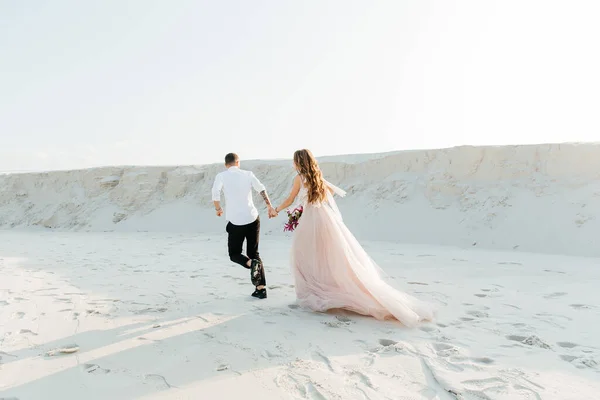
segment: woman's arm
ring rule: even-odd
[[[294,178],[293,185],[293,186],[289,195],[287,199],[279,206],[274,210],[278,213],[284,209],[288,207],[293,203],[299,192],[301,187],[301,183],[300,176],[298,175]]]

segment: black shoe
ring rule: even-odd
[[[264,289],[257,289],[252,293],[252,297],[258,298],[259,299],[263,299],[267,298],[267,292],[266,288],[262,288]]]
[[[262,278],[262,273],[263,269],[261,261],[254,259],[251,262],[251,281],[254,286],[259,286],[261,283],[263,276]]]

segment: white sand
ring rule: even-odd
[[[0,398],[39,399],[201,399],[205,398],[296,399],[596,399],[600,390],[599,195],[600,147],[592,144],[458,149],[398,153],[322,164],[329,178],[351,192],[340,204],[344,216],[375,260],[388,272],[395,286],[440,306],[438,321],[414,330],[349,314],[315,314],[296,308],[288,261],[290,239],[280,233],[283,220],[266,222],[261,250],[268,270],[269,300],[251,299],[248,272],[228,262],[222,221],[212,217],[207,191],[217,167],[108,168],[95,170],[0,176],[0,226],[20,229],[0,232]],[[274,198],[281,198],[289,188],[290,169],[287,161],[247,163],[267,185]]]
[[[27,399],[155,399],[244,398],[283,399],[292,398],[335,399],[481,399],[593,399],[600,389],[600,305],[598,260],[591,259],[366,242],[367,249],[394,279],[395,285],[442,306],[438,322],[414,330],[351,315],[319,315],[294,308],[294,293],[287,265],[288,239],[267,238],[262,245],[269,273],[270,298],[262,301],[249,298],[248,272],[226,261],[224,236],[82,233],[33,233],[1,232],[0,237],[0,308],[1,334],[0,397]],[[47,357],[46,352],[77,344],[78,353]]]

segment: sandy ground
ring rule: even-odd
[[[394,286],[439,305],[438,320],[411,331],[393,322],[383,322],[348,314],[317,314],[297,308],[288,262],[289,239],[266,237],[261,248],[268,273],[269,299],[253,300],[247,271],[227,261],[224,236],[206,236],[186,234],[14,232],[0,232],[0,397],[24,400],[47,399],[197,399],[204,398],[297,399],[595,399],[600,388],[600,305],[598,259],[495,252],[365,241],[365,247],[390,276]]]

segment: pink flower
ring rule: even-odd
[[[284,226],[284,231],[288,231],[290,232],[294,231],[297,227],[299,223],[299,220],[303,212],[303,206],[299,206],[292,211],[287,210],[288,217],[288,221]]]

